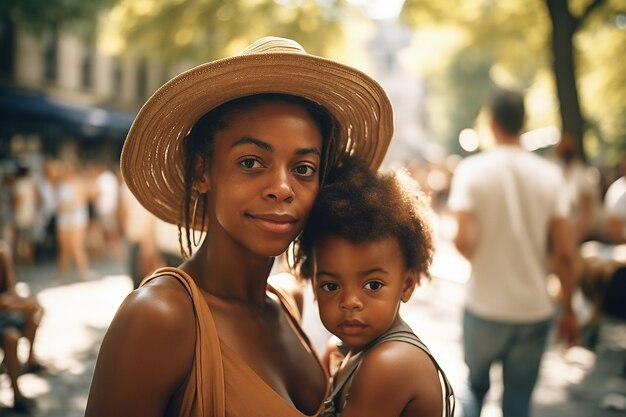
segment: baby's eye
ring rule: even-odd
[[[320,287],[323,291],[328,292],[333,292],[339,289],[339,285],[337,283],[327,282],[329,283],[324,283],[320,285]]]
[[[381,282],[379,281],[371,281],[365,284],[365,288],[374,291],[376,291],[382,288],[385,285]]]
[[[299,175],[308,177],[312,176],[316,173],[316,169],[313,166],[309,165],[298,165],[294,170],[295,173]]]

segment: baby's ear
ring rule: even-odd
[[[404,285],[401,297],[402,302],[407,302],[410,298],[417,284],[418,280],[418,272],[414,269],[410,269],[405,272],[403,285]]]

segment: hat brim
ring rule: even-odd
[[[121,173],[129,189],[146,209],[166,222],[182,225],[181,210],[184,192],[183,140],[198,119],[211,110],[228,101],[245,96],[264,93],[282,93],[303,97],[319,104],[327,109],[337,121],[339,129],[337,157],[348,154],[357,155],[366,161],[372,169],[377,169],[383,160],[393,133],[393,116],[391,103],[382,87],[368,75],[353,68],[331,60],[311,55],[280,52],[233,56],[197,66],[175,77],[159,88],[141,108],[132,125],[123,146],[120,162]],[[198,223],[192,228],[201,228]]]

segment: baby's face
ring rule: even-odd
[[[359,351],[387,330],[399,320],[398,312],[401,302],[409,299],[416,283],[415,274],[405,268],[402,253],[397,239],[392,237],[356,244],[342,238],[330,236],[324,238],[315,245],[314,256],[315,271],[313,281],[322,321],[325,327],[352,349],[353,353]]]

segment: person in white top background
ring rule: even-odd
[[[626,152],[621,156],[620,167],[621,176],[611,183],[604,197],[605,221],[605,226],[608,234],[614,243],[621,244],[626,242]]]
[[[553,266],[561,282],[560,308],[556,334],[569,346],[576,343],[579,336],[578,323],[571,302],[576,280],[575,257],[567,201],[564,195],[562,174],[555,164],[522,149],[519,141],[525,118],[524,96],[516,91],[498,90],[489,105],[489,120],[496,142],[494,149],[466,158],[459,163],[454,173],[448,204],[457,221],[457,233],[454,242],[460,253],[471,262],[471,274],[468,282],[463,318],[463,349],[469,375],[467,391],[458,393],[464,417],[479,417],[483,402],[490,386],[490,369],[495,362],[502,363],[503,383],[502,403],[503,415],[509,417],[526,417],[530,415],[531,398],[555,314],[555,307],[547,288],[548,258],[554,259]]]
[[[33,263],[35,258],[34,231],[35,226],[39,213],[39,209],[41,198],[36,184],[31,174],[30,169],[26,166],[19,166],[12,187],[12,204],[15,227],[15,240],[14,245],[15,259],[15,263],[29,265]]]

